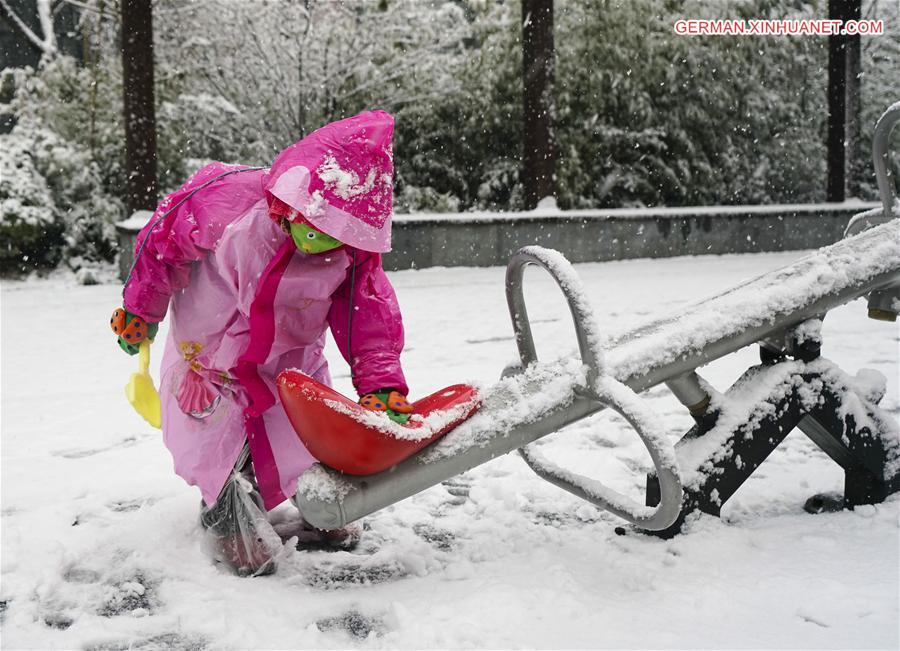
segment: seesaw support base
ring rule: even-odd
[[[797,427],[845,471],[843,504],[846,508],[882,502],[890,494],[900,490],[899,449],[895,425],[891,425],[891,417],[877,407],[884,391],[859,391],[835,365],[823,358],[809,362],[785,360],[751,367],[719,401],[714,401],[711,411],[686,433],[675,447],[685,480],[685,491],[681,514],[673,526],[654,534],[668,538],[680,532],[686,516],[698,510],[718,517],[723,506],[780,444]],[[753,384],[770,388],[770,393],[740,419],[739,408],[728,407],[730,400],[735,400]],[[647,483],[646,504],[653,505],[657,500],[657,478],[650,474]]]

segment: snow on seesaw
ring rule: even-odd
[[[724,508],[722,520],[704,516],[689,522],[686,534],[666,541],[627,530],[617,536],[620,520],[538,479],[517,455],[506,455],[369,517],[361,546],[355,553],[288,551],[276,576],[241,579],[210,563],[197,526],[199,494],[176,477],[160,436],[131,411],[122,389],[138,363],[120,352],[106,324],[119,301],[118,286],[81,287],[64,277],[41,281],[3,282],[2,305],[2,574],[0,609],[3,648],[152,649],[522,647],[553,648],[898,648],[898,498],[840,513],[809,515],[801,507],[809,495],[842,489],[842,471],[801,434],[795,431]],[[414,397],[465,379],[490,384],[516,355],[504,297],[503,268],[410,271],[391,274],[403,308],[408,340],[404,362]],[[676,315],[680,306],[800,257],[797,253],[578,264],[602,333],[622,332],[652,317]],[[613,488],[640,500],[650,457],[622,419],[607,410],[548,438],[541,451],[561,464],[602,479]],[[863,301],[830,312],[823,325],[824,355],[853,375],[861,368],[877,369],[889,379],[882,407],[898,415],[898,333],[896,325],[867,320]],[[536,268],[526,272],[526,296],[541,360],[569,354],[576,346],[569,314],[553,282]],[[674,441],[691,425],[690,418],[664,387],[643,394]],[[722,391],[758,358],[751,347],[704,368],[704,377]],[[351,393],[347,370],[332,344],[328,349],[338,390]],[[278,525],[289,528],[294,511],[285,504],[272,515]]]

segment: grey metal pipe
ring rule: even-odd
[[[895,322],[897,319],[897,310],[895,306],[900,302],[900,286],[895,286],[872,292],[868,298],[868,316],[873,319],[882,321]]]
[[[336,529],[424,490],[502,455],[522,447],[573,422],[603,409],[602,405],[588,398],[579,397],[569,404],[560,406],[533,422],[515,429],[503,437],[502,449],[494,445],[473,447],[458,455],[431,459],[420,453],[381,473],[363,477],[345,476],[329,469],[325,472],[341,491],[348,491],[342,499],[321,499],[319,495],[301,490],[295,495],[294,501],[306,520],[316,527],[327,530]]]
[[[591,503],[604,509],[645,530],[656,531],[665,529],[675,523],[682,509],[683,489],[678,469],[664,463],[660,448],[647,435],[641,424],[627,412],[610,403],[609,406],[622,416],[638,434],[650,454],[660,489],[660,501],[656,507],[643,507],[632,500],[607,488],[595,480],[565,470],[540,458],[526,446],[519,449],[520,454],[531,469],[541,478]],[[671,454],[674,459],[674,449]]]
[[[694,370],[683,375],[667,380],[666,385],[679,401],[683,405],[688,408],[691,414],[695,416],[703,415],[709,405],[710,400],[710,396],[702,387],[699,376]]]
[[[880,215],[865,213],[855,216],[850,222],[845,230],[844,237],[849,237],[881,223],[889,222],[894,216],[893,209],[895,202],[894,187],[890,180],[887,167],[888,157],[889,138],[893,129],[900,120],[900,101],[887,109],[876,124],[873,136],[873,159],[878,187],[883,209]],[[896,304],[900,297],[900,286],[896,285],[870,293],[868,300],[868,316],[873,319],[894,322],[897,318]]]
[[[524,273],[528,266],[534,265],[542,268],[553,277],[567,301],[575,327],[577,342],[582,361],[587,367],[586,388],[594,387],[601,373],[601,358],[596,349],[598,342],[590,340],[596,337],[596,333],[589,334],[587,329],[592,327],[594,318],[590,307],[569,283],[564,282],[557,272],[543,259],[534,253],[538,247],[524,247],[514,254],[508,263],[506,275],[506,293],[509,311],[522,366],[523,369],[538,360],[524,297]]]
[[[900,119],[900,102],[896,102],[885,111],[875,125],[873,137],[873,161],[875,169],[877,183],[885,217],[891,218],[894,201],[894,190],[891,184],[887,166],[888,158],[889,135]]]

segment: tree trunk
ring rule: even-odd
[[[848,194],[853,197],[860,197],[862,181],[868,169],[868,162],[864,157],[861,139],[861,38],[859,34],[846,36],[846,104],[845,109],[846,131],[847,185]],[[861,0],[849,3],[848,18],[858,21],[861,17]]]
[[[854,147],[859,147],[859,36],[831,35],[829,40],[828,91],[827,181],[826,200],[833,202],[844,201],[846,197],[848,152],[851,164],[854,160]],[[858,19],[861,14],[861,0],[828,0],[829,19],[846,21]]]
[[[523,155],[522,181],[524,187],[525,209],[533,209],[542,198],[555,196],[555,157],[553,137],[554,75],[553,0],[522,0],[523,34]]]
[[[152,13],[151,0],[121,0],[122,31],[121,40],[123,69],[124,119],[125,130],[127,190],[126,202],[129,215],[139,209],[155,209],[157,202],[157,164],[155,118]]]

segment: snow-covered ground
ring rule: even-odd
[[[160,436],[131,411],[122,390],[137,361],[119,352],[107,325],[110,311],[120,303],[117,285],[83,287],[64,279],[2,284],[2,585],[0,591],[2,648],[156,649],[249,648],[897,648],[900,644],[900,532],[897,499],[836,514],[806,515],[801,506],[814,493],[841,490],[842,471],[801,434],[795,431],[727,505],[721,520],[705,516],[689,524],[687,533],[668,541],[615,529],[621,521],[536,478],[517,455],[507,455],[368,518],[362,545],[356,553],[291,552],[275,576],[242,580],[209,562],[197,527],[198,493],[175,476]],[[503,291],[503,268],[410,271],[391,274],[403,308],[408,337],[404,361],[414,397],[463,379],[492,383],[515,354]],[[799,257],[786,253],[577,265],[603,329],[619,332],[652,316],[676,314],[679,306]],[[570,462],[640,500],[649,457],[622,420],[606,411],[550,437],[544,450],[557,461]],[[856,302],[830,313],[824,324],[824,354],[851,373],[873,367],[889,378],[883,407],[898,415],[898,327],[866,319],[864,302]],[[553,284],[536,270],[527,272],[529,307],[541,358],[567,353],[575,346],[568,313]],[[663,387],[645,394],[674,440],[691,425],[688,415]],[[748,348],[703,370],[706,379],[722,391],[756,360],[756,351]],[[339,390],[351,393],[347,368],[331,346],[332,368]],[[272,518],[289,521],[292,508],[283,505]]]

